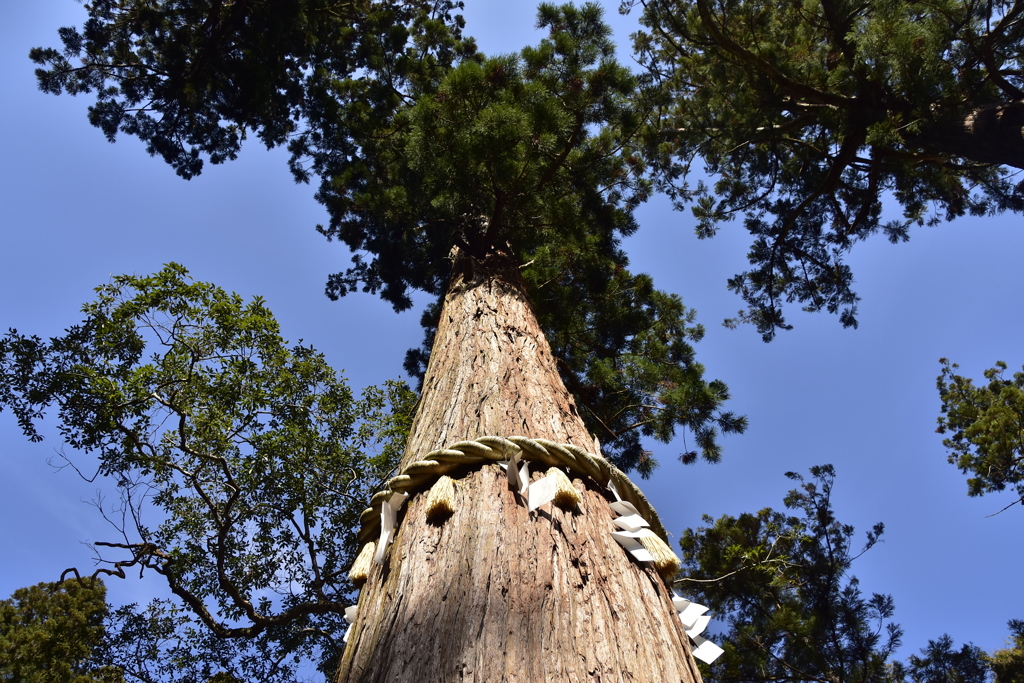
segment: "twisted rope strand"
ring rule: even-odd
[[[599,455],[594,455],[575,445],[555,443],[544,439],[532,439],[521,436],[502,437],[496,436],[484,436],[475,440],[458,442],[443,449],[430,452],[422,459],[406,466],[401,473],[386,483],[386,489],[377,493],[371,498],[370,505],[360,516],[361,529],[358,535],[358,542],[363,545],[380,535],[380,509],[395,491],[413,494],[430,487],[438,478],[462,467],[507,461],[516,453],[526,460],[538,461],[550,466],[567,467],[576,474],[590,478],[600,486],[606,488],[612,482],[622,499],[632,504],[649,523],[651,530],[667,542],[667,534],[657,514],[640,489],[620,470]]]

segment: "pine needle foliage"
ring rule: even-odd
[[[657,463],[640,437],[668,440],[679,430],[694,437],[680,459],[720,458],[719,435],[744,431],[746,420],[722,408],[729,395],[723,382],[706,380],[692,346],[704,333],[679,298],[657,290],[648,276],[632,274],[620,241],[638,229],[632,212],[653,190],[639,136],[651,112],[648,92],[617,59],[598,5],[540,5],[537,26],[547,35],[536,45],[508,55],[484,56],[463,35],[457,2],[328,3],[323,0],[300,0],[223,3],[206,0],[106,0],[89,5],[87,26],[61,30],[63,49],[35,49],[40,87],[47,92],[96,93],[91,119],[112,139],[120,133],[138,136],[187,178],[199,174],[204,159],[217,163],[235,157],[246,134],[253,133],[269,146],[285,144],[291,153],[290,167],[297,180],[318,182],[316,196],[331,216],[319,232],[352,250],[352,266],[327,278],[326,294],[336,298],[360,290],[378,294],[400,311],[411,306],[413,291],[441,297],[451,276],[453,248],[478,263],[497,251],[519,264],[540,323],[558,358],[563,379],[578,399],[585,420],[619,467],[649,476]],[[406,366],[413,375],[422,373],[429,353],[438,309],[435,305],[425,316],[426,344],[410,353]]]
[[[105,620],[108,614],[105,585],[100,580],[83,582],[72,580],[64,583],[42,583],[15,591],[8,599],[0,601],[0,679],[22,683],[50,683],[54,681],[69,683],[124,683],[120,669],[98,664],[106,636]]]
[[[942,372],[936,381],[942,404],[936,432],[949,435],[942,442],[949,451],[948,461],[969,476],[967,483],[969,496],[978,496],[1011,488],[1024,503],[1024,372],[1014,373],[1012,377],[1006,377],[1007,363],[1000,361],[983,373],[988,383],[977,387],[970,378],[957,374],[959,366],[941,358]]]
[[[727,630],[713,638],[724,645],[725,654],[706,670],[704,678],[710,682],[828,681],[889,683],[889,659],[901,643],[902,629],[891,621],[895,607],[890,595],[863,596],[858,580],[850,574],[853,561],[877,543],[885,527],[880,523],[871,528],[861,549],[854,547],[854,528],[836,520],[830,500],[836,473],[831,465],[811,467],[809,480],[796,473],[786,474],[800,485],[786,496],[783,503],[797,514],[788,514],[768,508],[734,517],[726,515],[716,520],[704,516],[705,527],[685,530],[681,542],[683,565],[677,585],[683,593],[709,608],[716,617],[727,621]]]
[[[1008,648],[996,650],[990,657],[990,664],[995,676],[995,683],[1015,683],[1024,679],[1024,620],[1018,619],[1011,619],[1008,623],[1011,635],[1007,642]]]
[[[837,314],[843,326],[856,326],[857,298],[846,256],[855,243],[880,232],[893,242],[907,241],[912,225],[931,225],[960,216],[1024,210],[1024,187],[1018,170],[1024,168],[1024,78],[1019,68],[1024,45],[1019,23],[1024,4],[1016,0],[909,0],[799,0],[778,3],[755,0],[626,0],[625,7],[641,6],[644,29],[635,36],[636,56],[662,88],[659,115],[650,129],[651,158],[660,171],[661,187],[696,216],[698,237],[711,237],[727,221],[739,217],[754,239],[749,254],[751,269],[734,276],[728,284],[748,305],[733,322],[751,322],[767,341],[780,329],[790,329],[783,312],[788,303]],[[882,209],[885,201],[900,205],[903,216]]]

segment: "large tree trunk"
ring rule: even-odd
[[[971,110],[961,117],[929,127],[916,136],[908,136],[908,140],[928,151],[955,156],[979,163],[1001,165],[1024,169],[1024,101],[1014,101],[999,105],[989,105]]]
[[[584,495],[578,511],[568,513],[552,505],[530,515],[507,485],[505,473],[492,463],[457,479],[457,512],[440,526],[425,521],[425,495],[414,496],[404,510],[396,538],[383,567],[375,566],[360,595],[358,614],[335,681],[378,681],[387,683],[449,681],[601,681],[700,682],[700,678],[665,585],[652,568],[634,563],[610,536],[612,526],[607,494],[587,478],[577,476],[573,483]],[[550,349],[537,323],[513,259],[496,254],[482,263],[459,257],[444,303],[404,464],[458,441],[489,435],[520,435],[579,445],[592,453],[594,446],[558,374]]]

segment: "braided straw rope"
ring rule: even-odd
[[[620,470],[598,455],[592,455],[577,446],[518,436],[504,438],[496,436],[484,436],[472,441],[461,441],[443,449],[430,452],[422,460],[409,464],[399,475],[386,482],[386,490],[380,491],[371,498],[370,507],[362,513],[358,543],[362,545],[378,537],[380,533],[381,508],[394,492],[405,492],[412,494],[427,488],[440,477],[460,468],[510,460],[514,453],[527,460],[538,461],[547,465],[567,467],[577,474],[589,477],[602,487],[613,485],[623,500],[632,504],[650,525],[651,530],[667,542],[667,534],[657,514],[639,488]]]

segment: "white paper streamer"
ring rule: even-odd
[[[639,510],[629,502],[619,500],[619,501],[609,504],[610,508],[620,515],[626,516],[633,515],[640,516]]]
[[[345,631],[342,642],[347,643],[351,629],[356,617],[358,607],[357,605],[353,605],[346,608],[344,614],[344,618],[348,626]]]
[[[648,523],[644,518],[637,514],[633,514],[629,515],[624,515],[613,520],[613,523],[620,528],[632,532],[636,532],[643,528],[649,527]]]
[[[614,540],[637,560],[643,562],[653,562],[654,558],[646,548],[636,539],[646,534],[640,532],[622,531],[616,532],[612,531],[611,534]]]
[[[547,476],[533,483],[528,486],[528,507],[530,512],[550,502],[554,499],[557,488],[557,479],[553,476]]]
[[[697,622],[709,609],[705,606],[690,602],[685,609],[679,612],[680,619],[687,630],[693,628]]]
[[[506,472],[510,489],[520,494],[525,496],[530,484],[530,478],[528,462],[523,459],[521,468],[519,465],[519,453],[513,453],[510,460],[499,464]]]
[[[396,524],[398,511],[410,495],[404,492],[395,492],[381,508],[381,535],[375,551],[374,562],[379,565],[383,564],[386,551],[388,546],[393,539],[393,534]]]
[[[714,643],[698,635],[692,637],[694,645],[692,652],[694,657],[708,664],[712,663],[725,651]]]
[[[715,661],[724,651],[721,647],[699,635],[709,624],[711,617],[706,614],[708,608],[684,598],[673,590],[672,601],[684,626],[685,632],[691,639],[693,643],[692,653],[694,657],[709,664]]]
[[[708,625],[711,619],[710,615],[705,614],[696,618],[692,626],[686,629],[687,636],[694,638],[701,634]]]

